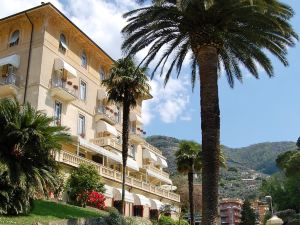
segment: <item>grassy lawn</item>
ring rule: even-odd
[[[65,204],[48,201],[38,200],[34,202],[34,207],[32,211],[29,215],[25,216],[10,217],[4,216],[0,216],[0,225],[12,225],[10,224],[18,225],[32,225],[33,222],[40,222],[43,224],[52,221],[64,219],[78,218],[101,217],[105,215],[106,213],[102,211],[94,209],[83,208]]]

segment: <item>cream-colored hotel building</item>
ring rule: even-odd
[[[62,125],[70,128],[70,132],[74,139],[74,144],[63,145],[63,150],[56,156],[56,160],[60,163],[62,170],[67,176],[74,167],[78,167],[82,163],[87,163],[95,165],[106,186],[107,205],[118,207],[121,196],[121,165],[122,161],[121,150],[121,136],[122,106],[107,103],[107,94],[105,89],[101,84],[101,80],[106,77],[114,60],[55,7],[50,2],[34,8],[0,19],[0,97],[16,97],[21,103],[28,102],[38,109],[43,111],[49,116],[54,117],[56,125]],[[145,141],[141,113],[142,101],[148,99],[140,99],[138,106],[130,113],[130,144],[126,182],[126,215],[150,217],[155,215],[162,205],[171,205],[179,211],[180,196],[166,189],[172,184],[168,173],[163,170],[168,166],[166,160],[161,151]]]

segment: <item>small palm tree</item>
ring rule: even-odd
[[[186,174],[188,175],[189,198],[190,207],[191,223],[193,225],[195,224],[194,213],[194,198],[193,200],[194,193],[193,195],[194,189],[194,176],[195,172],[200,172],[202,168],[202,150],[201,145],[196,142],[192,141],[181,141],[179,144],[179,148],[177,152],[175,153],[176,159],[177,169],[179,173]],[[226,160],[224,154],[221,152],[219,160],[220,164],[222,167],[226,167]]]
[[[124,211],[125,187],[126,169],[128,153],[129,126],[130,108],[134,108],[137,104],[138,100],[142,100],[144,98],[149,95],[150,87],[148,83],[148,79],[145,73],[147,68],[137,68],[132,58],[127,57],[119,60],[115,62],[111,70],[111,74],[109,78],[101,82],[107,88],[108,92],[108,100],[120,104],[122,104],[123,108],[122,137],[122,160],[123,166],[122,175],[122,199],[121,204],[122,212],[124,215]]]
[[[194,193],[193,195],[194,189],[194,177],[195,171],[200,172],[202,166],[201,163],[201,147],[198,143],[191,141],[181,141],[179,144],[179,148],[177,152],[175,153],[178,172],[189,175],[188,176],[189,198],[191,222],[191,225],[195,225],[194,212]]]
[[[54,188],[57,183],[56,174],[57,170],[56,163],[53,156],[54,152],[61,149],[63,143],[69,140],[69,136],[66,132],[66,128],[63,127],[51,126],[53,119],[38,111],[28,104],[21,106],[15,99],[2,99],[0,102],[0,162],[2,170],[2,181],[9,181],[8,185],[13,192],[18,189],[25,190],[25,194],[31,198],[30,191],[38,191],[47,196],[49,188]]]
[[[165,72],[165,83],[167,83],[173,70],[179,77],[184,60],[187,56],[191,55],[191,79],[193,88],[198,77],[200,81],[202,143],[202,172],[203,198],[202,221],[203,225],[217,224],[219,167],[220,143],[220,117],[218,87],[218,79],[222,67],[225,72],[230,86],[233,87],[235,79],[242,81],[242,66],[255,77],[259,78],[258,66],[264,69],[268,76],[272,77],[274,73],[272,64],[268,53],[274,54],[284,66],[288,66],[287,55],[287,47],[295,45],[295,40],[299,38],[289,23],[294,14],[293,10],[287,5],[277,0],[153,0],[155,4],[131,11],[124,15],[128,19],[128,23],[123,30],[125,40],[122,47],[125,53],[129,55],[134,55],[141,50],[148,48],[148,53],[140,64],[147,67],[155,58],[159,57],[151,76],[152,78],[160,67],[160,74],[164,74],[164,68],[168,65]]]

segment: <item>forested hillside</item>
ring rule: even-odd
[[[248,146],[243,148],[230,148],[225,146],[221,146],[226,156],[228,163],[230,167],[246,167],[257,171],[263,173],[268,174],[272,174],[278,171],[275,161],[278,155],[286,151],[296,149],[296,145],[295,142],[266,142]],[[169,169],[171,173],[175,173],[176,171],[175,157],[174,154],[178,147],[179,140],[175,138],[163,136],[151,136],[146,139],[149,143],[161,149],[168,160],[169,165]]]
[[[278,170],[275,161],[279,154],[289,150],[294,150],[297,145],[293,142],[268,142],[257,144],[242,148],[235,148],[235,149],[224,146],[221,147],[227,159],[227,169],[221,169],[220,180],[220,197],[226,197],[253,198],[257,196],[261,183],[265,178]],[[162,150],[164,156],[166,156],[169,166],[169,171],[172,175],[176,175],[177,173],[176,169],[175,154],[178,148],[180,140],[171,137],[161,136],[152,136],[147,138],[147,141],[151,144]],[[201,182],[201,177],[198,177],[197,181]],[[181,180],[177,177],[174,181],[176,184],[176,180]]]

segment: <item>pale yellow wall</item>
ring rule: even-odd
[[[96,124],[94,119],[95,111],[97,104],[97,91],[101,84],[99,77],[99,71],[101,66],[107,72],[112,64],[112,60],[95,46],[67,21],[50,8],[42,8],[42,10],[28,13],[34,24],[34,28],[31,59],[28,84],[27,99],[35,108],[41,110],[49,116],[54,116],[54,104],[55,100],[61,101],[63,105],[62,116],[62,125],[68,127],[71,135],[77,135],[78,118],[79,114],[84,115],[86,120],[86,135],[85,139],[90,140],[97,136],[95,128]],[[15,54],[20,55],[21,59],[20,68],[16,71],[16,75],[20,77],[20,87],[16,98],[21,102],[23,101],[25,81],[28,60],[30,33],[30,25],[25,16],[25,14],[0,23],[0,58]],[[61,58],[75,68],[77,72],[77,77],[69,80],[78,85],[81,79],[87,83],[87,96],[86,101],[76,100],[72,102],[65,102],[56,97],[51,96],[51,80],[54,74],[54,59]],[[18,46],[8,47],[8,43],[11,33],[19,28],[20,31],[20,40]],[[68,49],[64,55],[59,50],[59,37],[62,32],[67,38]],[[141,168],[143,165],[143,154],[142,145],[137,145],[136,160]],[[88,58],[88,67],[86,69],[81,66],[81,54],[84,49]],[[63,150],[76,154],[77,150],[76,145],[64,145]],[[120,188],[120,184],[105,179],[105,183],[111,186]],[[142,102],[139,100],[138,105],[134,111],[141,116],[141,110]],[[140,193],[150,198],[159,198],[147,192]],[[127,213],[132,215],[132,204],[127,206]],[[122,130],[121,123],[114,126],[121,134]],[[92,152],[85,152],[87,160],[92,158]],[[64,166],[64,171],[69,174],[70,168]],[[115,109],[115,105],[110,107]]]

